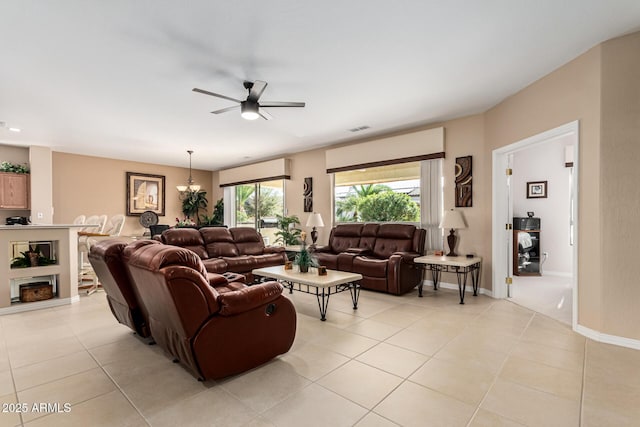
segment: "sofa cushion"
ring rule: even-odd
[[[383,278],[387,277],[387,273],[388,259],[381,259],[364,256],[357,256],[353,259],[352,268],[352,272],[361,274],[365,276]]]
[[[180,247],[191,250],[197,254],[202,259],[206,259],[209,257],[207,252],[205,249],[205,244],[201,234],[197,229],[189,228],[177,228],[165,230],[162,234],[162,239],[163,243]]]
[[[200,229],[200,232],[202,236],[207,253],[211,258],[215,258],[224,256],[231,257],[240,255],[236,246],[232,235],[228,229],[224,227],[205,227]]]
[[[326,252],[315,252],[314,255],[318,261],[319,265],[325,266],[326,268],[334,270],[338,270],[338,258],[339,254],[330,253]]]
[[[207,271],[211,273],[216,273],[221,274],[227,271],[228,269],[227,263],[221,258],[210,258],[202,261]]]
[[[238,273],[242,273],[251,272],[255,267],[255,260],[253,256],[245,255],[233,257],[221,257],[226,263],[229,271]]]
[[[254,268],[261,268],[280,265],[284,265],[284,257],[280,252],[275,254],[268,254],[251,256],[255,264]]]
[[[361,237],[359,244],[359,248],[368,250],[373,251],[375,244],[380,224],[370,223],[364,225],[362,230]]]
[[[235,227],[230,229],[230,232],[237,247],[240,255],[260,255],[264,253],[264,243],[262,237],[258,231],[252,228],[246,227]]]
[[[343,252],[352,247],[359,247],[360,237],[362,229],[362,224],[341,224],[333,230],[330,240],[331,251],[337,254],[338,253]]]
[[[379,226],[377,238],[373,250],[373,256],[380,258],[388,258],[395,252],[401,251],[404,252],[409,252],[413,251],[413,238],[416,228],[415,226],[406,224],[383,224]]]

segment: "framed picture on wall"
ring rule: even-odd
[[[146,174],[131,172],[126,172],[127,216],[138,216],[147,211],[152,211],[160,216],[165,216],[165,176]]]
[[[527,182],[527,198],[531,199],[532,198],[547,198],[547,181],[536,181],[534,182]]]

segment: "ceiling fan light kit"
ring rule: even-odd
[[[258,101],[267,86],[267,82],[256,80],[255,82],[245,81],[243,84],[244,88],[248,90],[248,95],[245,101],[241,101],[234,98],[197,88],[191,89],[195,92],[228,100],[238,103],[241,111],[241,117],[247,120],[256,120],[259,116],[266,120],[271,120],[273,117],[262,108],[267,107],[305,107],[305,102],[265,102],[261,104]],[[221,114],[238,108],[238,105],[212,111],[213,114]]]
[[[252,103],[248,101],[242,101],[241,104],[241,115],[244,119],[249,120],[254,120],[260,117],[258,103]]]

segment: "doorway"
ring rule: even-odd
[[[577,245],[576,236],[578,164],[578,135],[579,123],[576,121],[514,143],[493,152],[493,266],[493,295],[497,298],[511,298],[513,302],[575,326],[577,322]],[[514,224],[513,218],[534,218],[533,223],[540,224],[540,232],[515,232],[510,229]],[[527,192],[532,183],[545,182],[543,194]],[[531,237],[539,248],[530,254],[526,245],[531,245]],[[528,261],[535,260],[539,265],[530,270]],[[536,185],[533,190],[541,190]],[[565,153],[573,157],[568,158]]]

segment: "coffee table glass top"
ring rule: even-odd
[[[292,282],[304,284],[316,287],[329,287],[359,281],[364,277],[360,274],[338,271],[327,269],[327,275],[323,276],[318,275],[316,268],[310,268],[308,273],[300,273],[295,265],[293,270],[285,270],[283,265],[256,269],[251,272],[255,275],[268,277]]]

